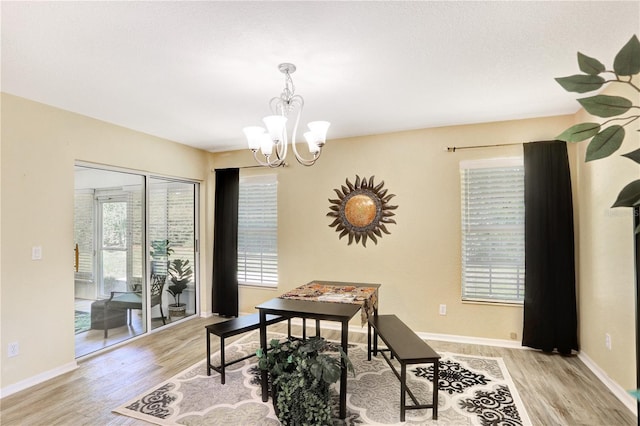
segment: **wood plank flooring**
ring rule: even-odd
[[[144,425],[148,423],[112,413],[113,408],[206,357],[204,325],[221,320],[215,317],[206,319],[196,318],[136,340],[118,348],[79,361],[78,369],[0,400],[0,422],[1,426],[22,425]],[[503,357],[534,425],[637,425],[637,419],[595,376],[578,358],[543,354],[535,351],[431,341],[430,345],[437,351]],[[366,343],[366,328],[364,333],[350,333],[350,341]],[[332,339],[340,339],[336,330],[323,330],[323,336]],[[286,332],[286,324],[280,324],[270,329]],[[219,350],[217,339],[212,339],[212,350]],[[226,340],[230,342],[242,336]]]

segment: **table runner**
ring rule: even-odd
[[[293,289],[279,297],[285,299],[310,300],[339,303],[348,303],[361,305],[361,325],[364,326],[367,322],[369,317],[372,316],[378,307],[378,287],[368,287],[367,284],[345,283],[317,281],[313,281],[309,283]]]

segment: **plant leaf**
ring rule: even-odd
[[[624,187],[620,192],[615,203],[611,207],[632,207],[640,205],[640,180],[635,180]]]
[[[584,93],[600,89],[605,82],[603,78],[597,75],[592,75],[578,74],[572,76],[556,78],[555,79],[565,90],[571,92]]]
[[[601,127],[599,123],[593,123],[589,122],[575,125],[567,129],[556,138],[557,139],[568,142],[577,142],[585,140],[595,135],[599,132]]]
[[[612,125],[596,135],[589,144],[586,151],[586,160],[587,162],[607,157],[616,151],[621,145],[624,138],[625,132],[623,127],[618,125]]]
[[[623,154],[623,156],[628,158],[640,164],[640,149],[637,149],[637,150],[630,152],[626,154]]]
[[[605,67],[599,60],[590,57],[578,52],[577,57],[578,55],[578,62],[580,70],[585,73],[591,75],[596,75],[604,71],[605,71]]]
[[[631,76],[640,73],[640,42],[635,34],[631,39],[625,44],[615,57],[613,65],[615,73],[621,76]]]
[[[632,106],[632,102],[624,97],[603,95],[597,95],[591,97],[579,99],[578,100],[588,113],[600,117],[610,117],[620,115],[626,113]]]

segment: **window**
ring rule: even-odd
[[[240,284],[245,284],[269,287],[277,287],[278,277],[277,232],[277,175],[272,174],[268,175],[241,177],[239,185],[238,228],[238,280]]]
[[[475,161],[464,161],[460,163],[462,204],[462,300],[522,303],[524,298],[524,169],[522,158],[507,158]]]

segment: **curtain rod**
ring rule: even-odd
[[[260,168],[264,166],[259,165],[251,165],[249,166],[230,167],[224,168],[216,168],[210,170],[213,172],[217,170],[221,170],[238,169]]]
[[[481,148],[500,147],[504,146],[508,146],[523,145],[523,143],[507,143],[509,144],[505,144],[483,145],[474,146],[462,147],[447,147],[446,150],[448,152],[455,152],[458,150],[470,149]]]

